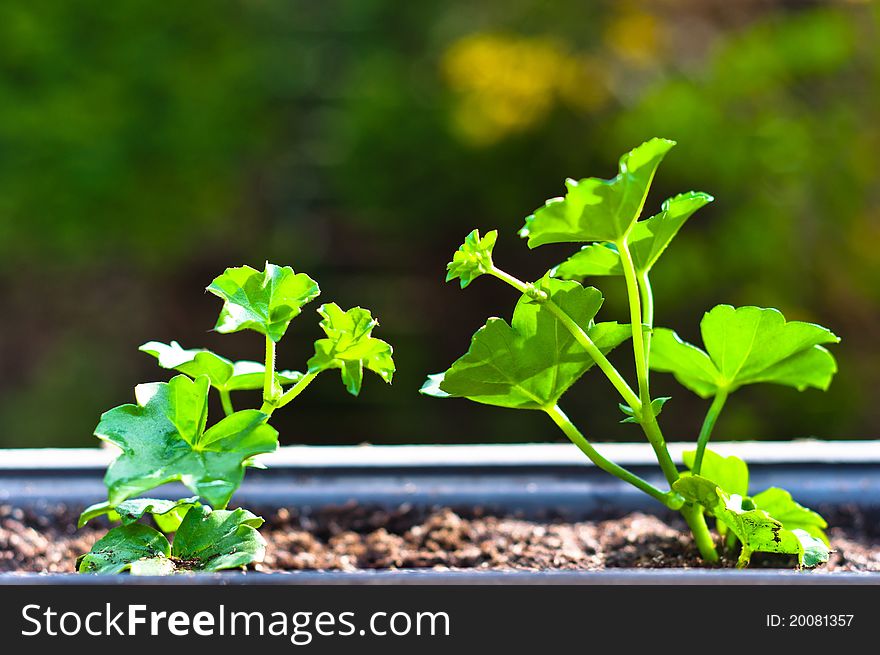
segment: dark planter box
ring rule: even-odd
[[[403,503],[419,506],[482,507],[489,511],[532,518],[558,516],[571,520],[636,511],[663,513],[665,509],[650,498],[591,465],[573,446],[555,445],[298,447],[288,447],[262,459],[270,468],[250,471],[234,500],[244,506],[313,509],[353,502],[392,509]],[[860,573],[813,574],[786,570],[621,569],[617,570],[522,572],[424,570],[251,574],[231,573],[152,578],[0,573],[0,584],[339,584],[634,584],[880,584],[880,574]],[[723,454],[736,454],[749,462],[753,490],[779,485],[789,490],[798,501],[810,507],[856,506],[875,522],[880,516],[880,441],[846,442],[801,441],[786,443],[743,443],[713,444],[713,449]],[[107,497],[101,478],[112,453],[94,449],[86,450],[0,450],[0,502],[25,507],[38,507],[59,503],[90,505]],[[603,453],[647,479],[662,484],[653,454],[647,444],[604,444]],[[689,445],[671,444],[676,460]]]

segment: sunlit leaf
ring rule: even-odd
[[[752,553],[761,552],[797,555],[799,566],[815,566],[828,560],[830,552],[824,543],[800,528],[790,529],[763,509],[759,509],[753,501],[738,494],[730,494],[712,481],[702,476],[684,475],[673,484],[673,488],[689,501],[698,503],[707,509],[739,539],[742,549],[738,566],[748,565]]]
[[[267,262],[263,273],[248,266],[229,268],[206,288],[225,301],[215,328],[218,332],[227,333],[250,329],[265,335],[276,342],[282,338],[291,320],[299,314],[303,306],[319,295],[320,291],[317,283],[307,275],[302,273],[296,274],[291,267],[280,267]]]
[[[453,260],[447,264],[446,282],[459,278],[461,288],[466,288],[475,278],[487,273],[493,268],[492,253],[498,234],[496,230],[491,231],[481,238],[478,230],[474,229],[466,238],[462,246],[454,253]]]
[[[265,375],[265,367],[263,363],[253,361],[243,360],[234,362],[233,374],[226,383],[225,389],[229,391],[250,390],[257,390],[262,388]],[[300,380],[304,374],[298,371],[288,370],[275,371],[275,380],[281,386],[294,384]]]
[[[277,446],[277,432],[266,423],[267,416],[256,410],[244,410],[228,416],[206,431],[208,378],[203,376],[194,381],[181,374],[168,382],[139,385],[136,389],[137,404],[122,405],[103,414],[95,433],[100,438],[119,447],[123,452],[109,467],[104,479],[109,491],[108,502],[114,507],[126,499],[171,481],[179,481],[217,507],[224,507],[242,479],[245,461],[255,455],[274,451]]]
[[[372,336],[372,331],[379,323],[368,310],[357,307],[344,311],[334,303],[321,305],[318,311],[323,318],[320,324],[327,337],[315,342],[315,354],[308,362],[308,371],[312,373],[334,368],[340,369],[343,382],[351,394],[358,395],[362,384],[364,368],[375,372],[387,383],[391,382],[395,368],[392,356],[393,350],[389,344]]]
[[[492,318],[474,335],[468,352],[454,363],[445,373],[431,376],[422,388],[422,393],[440,397],[465,397],[480,403],[524,409],[541,409],[554,404],[559,398],[594,362],[554,314],[540,303],[522,295],[517,304],[510,324],[500,318]],[[577,324],[585,327],[590,337],[603,352],[608,352],[631,336],[630,326],[613,323],[591,323],[602,304],[602,294],[595,288],[585,288],[576,282],[545,278],[538,285]]]
[[[169,542],[163,534],[146,525],[135,523],[114,528],[94,544],[90,552],[79,559],[77,563],[77,570],[81,573],[112,574],[120,573],[128,569],[136,562],[170,558],[171,550]]]
[[[720,304],[706,313],[701,323],[701,331],[706,351],[683,341],[671,330],[659,328],[654,330],[650,362],[652,370],[673,373],[679,382],[702,397],[710,397],[720,390],[733,391],[744,385],[765,382],[787,385],[802,390],[808,387],[826,389],[837,369],[834,357],[821,344],[840,342],[839,338],[827,329],[816,324],[786,320],[778,310],[747,306],[738,308]]]
[[[160,514],[153,514],[153,519],[161,532],[168,534],[176,532],[188,512],[193,506],[193,504],[183,504],[174,508],[167,512]]]
[[[187,513],[179,527],[172,546],[163,534],[145,525],[136,523],[112,529],[94,545],[91,551],[80,559],[76,567],[82,573],[114,574],[129,570],[135,575],[167,575],[177,572],[199,571],[208,572],[240,567],[263,559],[266,543],[257,530],[264,520],[245,510],[212,510],[208,507],[196,504]]]
[[[636,270],[641,273],[649,272],[669,244],[690,216],[701,207],[712,201],[712,197],[705,193],[689,192],[669,199],[664,202],[660,213],[650,218],[636,223],[628,239],[630,250]],[[583,248],[553,270],[553,276],[565,279],[581,279],[591,276],[623,275],[623,269],[617,249],[612,243],[594,243]]]
[[[130,574],[134,576],[163,576],[172,575],[176,570],[175,562],[172,559],[161,556],[150,558],[132,561],[129,570]]]
[[[176,370],[193,378],[207,374],[213,387],[224,391],[255,390],[263,388],[265,367],[263,363],[248,360],[233,362],[206,349],[183,349],[178,342],[173,341],[169,344],[153,341],[141,345],[139,350],[155,357],[162,368]],[[276,380],[280,385],[293,384],[304,375],[298,371],[276,371]]]
[[[623,269],[618,249],[614,244],[606,242],[599,242],[585,246],[571,257],[551,270],[551,275],[561,279],[582,280],[587,277],[596,276],[608,276],[623,275]]]
[[[528,238],[529,248],[551,243],[570,242],[615,241],[621,238],[638,219],[655,173],[663,158],[676,143],[665,139],[655,138],[644,143],[621,157],[618,175],[610,180],[591,178],[566,181],[567,192],[564,198],[553,198],[527,218],[519,235]]]
[[[743,460],[735,456],[723,456],[706,448],[702,462],[700,476],[710,480],[729,493],[744,496],[748,495],[749,475],[748,466]],[[684,451],[683,460],[688,469],[692,469],[697,451]]]
[[[188,512],[174,537],[172,552],[178,567],[201,571],[214,571],[239,567],[254,562],[262,561],[265,551],[266,543],[257,530],[264,523],[263,519],[244,509],[229,510],[215,510],[202,506],[196,506]]]
[[[802,565],[808,568],[812,568],[827,562],[831,553],[826,539],[820,538],[802,529],[792,529],[791,531],[800,542],[803,550],[803,554],[800,561]]]
[[[115,512],[114,520],[120,520],[124,526],[136,522],[148,513],[156,517],[174,512],[181,509],[185,511],[198,502],[198,496],[175,500],[141,498],[125,500],[112,508],[107,501],[92,505],[82,512],[78,522],[80,528],[93,518]]]
[[[794,501],[790,493],[783,489],[775,487],[771,487],[764,491],[755,495],[752,499],[757,507],[766,511],[783,524],[786,528],[791,530],[800,529],[821,540],[828,546],[829,542],[824,530],[828,524],[822,516]]]

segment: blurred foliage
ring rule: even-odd
[[[234,208],[243,190],[242,171],[248,158],[263,152],[267,134],[266,102],[271,97],[258,74],[266,54],[249,29],[249,13],[229,2],[225,11],[212,11],[215,3],[202,1],[181,4],[172,11],[156,2],[124,2],[112,8],[101,2],[63,3],[38,1],[25,3],[11,2],[0,5],[0,141],[3,151],[0,160],[0,251],[4,258],[59,257],[75,266],[115,250],[146,261],[182,256],[203,231],[221,223],[215,217]]]
[[[277,421],[284,441],[319,443],[542,440],[559,438],[542,417],[432,401],[417,394],[425,373],[443,369],[461,353],[486,310],[509,317],[515,297],[482,278],[464,291],[443,283],[445,263],[471,228],[500,230],[495,260],[521,277],[537,277],[569,251],[547,247],[529,256],[515,233],[526,214],[561,191],[564,178],[614,174],[617,154],[656,134],[678,140],[655,184],[648,208],[685,187],[709,192],[717,198],[679,237],[653,275],[659,322],[694,340],[703,310],[719,302],[777,306],[792,319],[815,320],[841,334],[840,373],[827,394],[770,388],[735,399],[716,432],[726,438],[875,437],[880,409],[870,398],[880,382],[880,184],[880,126],[880,9],[865,1],[676,0],[467,2],[455,0],[402,3],[385,0],[202,0],[170,6],[138,0],[115,3],[8,0],[0,5],[0,288],[6,305],[0,331],[0,446],[88,445],[100,411],[131,399],[134,383],[165,377],[136,346],[151,339],[179,338],[184,347],[222,347],[234,357],[259,358],[260,343],[242,335],[223,337],[208,331],[220,306],[209,296],[191,296],[227,266],[279,261],[320,280],[324,300],[372,308],[400,366],[391,389],[371,379],[357,402],[340,393],[335,380],[315,383],[294,413]],[[636,430],[617,424],[616,400],[600,375],[582,381],[582,404],[564,408],[596,439],[639,439]],[[669,438],[692,438],[706,404],[658,375],[654,395],[673,395],[663,415]],[[320,332],[316,313],[299,316],[278,360],[301,361]],[[622,287],[602,282],[609,295],[602,319],[623,317]]]

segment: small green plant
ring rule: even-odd
[[[345,388],[355,396],[360,392],[365,367],[390,384],[395,369],[391,345],[371,335],[377,323],[368,310],[357,307],[344,311],[333,302],[318,308],[325,337],[318,340],[304,373],[275,369],[276,346],[304,305],[320,295],[318,284],[307,275],[268,263],[262,272],[247,266],[227,269],[206,288],[225,302],[214,329],[225,334],[249,329],[265,336],[265,362],[246,361],[234,362],[207,350],[186,350],[176,343],[148,342],[139,349],[155,357],[162,368],[180,372],[169,381],[137,385],[135,392],[136,404],[121,405],[103,414],[94,435],[122,451],[110,465],[104,479],[108,492],[108,500],[87,508],[80,517],[79,526],[102,514],[123,524],[112,529],[76,565],[82,573],[168,574],[181,571],[213,571],[243,566],[262,559],[266,544],[257,530],[264,520],[244,509],[226,510],[232,496],[242,482],[246,467],[259,466],[254,457],[277,449],[279,433],[267,423],[274,412],[290,403],[323,371],[339,368]],[[182,482],[194,495],[177,501],[135,497],[170,482]],[[231,392],[262,389],[262,403],[259,409],[234,410]],[[209,389],[217,391],[226,417],[207,428]],[[138,521],[151,515],[159,530]],[[173,543],[165,534],[174,532]]]
[[[493,252],[498,232],[471,232],[448,265],[447,281],[458,279],[463,289],[482,274],[495,277],[521,293],[510,322],[492,317],[473,337],[468,352],[443,373],[429,376],[421,393],[443,398],[462,397],[484,404],[545,412],[574,444],[600,468],[628,482],[684,516],[703,560],[716,563],[720,557],[705,518],[711,515],[726,546],[740,545],[738,566],[747,566],[754,551],[795,555],[800,566],[814,566],[827,561],[829,552],[823,517],[797,504],[785,490],[774,488],[749,496],[747,465],[737,457],[722,457],[707,448],[715,423],[730,394],[746,385],[763,382],[826,390],[836,370],[835,360],[823,345],[840,341],[831,331],[814,324],[787,320],[776,309],[719,305],[705,314],[700,325],[704,349],[682,341],[672,330],[654,327],[654,304],[650,278],[651,270],[690,215],[714,199],[705,193],[689,192],[665,200],[658,215],[639,220],[655,171],[675,142],[655,137],[624,155],[615,178],[568,180],[566,197],[552,199],[527,218],[520,234],[531,248],[552,243],[586,243],[579,251],[534,283],[525,283],[494,265]],[[559,399],[587,370],[595,366],[606,376],[622,398],[623,423],[638,423],[655,452],[669,489],[659,488],[602,456],[559,407]],[[693,450],[684,454],[688,471],[680,471],[671,458],[657,418],[669,398],[650,396],[649,371],[672,373],[683,386],[711,402]],[[598,289],[584,286],[578,281],[591,276],[624,276],[629,304],[628,324],[595,321],[604,298]],[[629,339],[632,343],[637,386],[633,388],[605,355]]]

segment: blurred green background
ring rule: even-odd
[[[696,340],[701,312],[720,302],[777,306],[790,318],[821,322],[840,334],[839,373],[828,393],[762,386],[737,393],[715,431],[719,438],[877,438],[880,361],[880,11],[873,2],[775,2],[768,0],[517,1],[271,0],[192,0],[186,3],[11,0],[0,4],[0,412],[0,446],[93,446],[92,431],[102,410],[132,400],[135,383],[168,378],[136,346],[148,340],[178,340],[186,347],[208,347],[235,358],[261,358],[262,339],[251,333],[223,336],[210,332],[221,304],[202,290],[226,266],[271,260],[309,273],[322,284],[322,300],[369,307],[382,321],[376,335],[394,343],[398,370],[392,388],[371,375],[359,399],[349,398],[335,373],[322,376],[291,408],[272,419],[286,443],[537,441],[560,439],[545,416],[423,397],[417,393],[426,373],[440,371],[466,350],[470,336],[489,314],[509,317],[515,297],[509,289],[485,277],[464,291],[443,282],[445,264],[470,228],[501,229],[495,261],[520,277],[535,278],[574,249],[550,246],[531,252],[515,234],[526,214],[563,190],[564,177],[614,176],[619,154],[657,134],[680,142],[661,168],[647,206],[652,213],[665,197],[694,188],[718,199],[694,217],[653,272],[658,322]],[[603,378],[591,372],[562,405],[594,439],[638,440],[638,428],[618,424],[617,399]],[[706,404],[658,374],[654,394],[674,396],[663,413],[668,439],[693,439]],[[302,367],[320,333],[313,304],[297,319],[278,353],[282,367]],[[609,296],[602,317],[625,318],[620,281],[597,280]],[[614,359],[629,371],[625,348]]]

